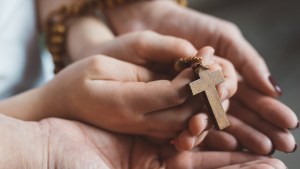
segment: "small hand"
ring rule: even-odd
[[[143,31],[130,33],[116,38],[101,45],[97,44],[91,45],[87,51],[86,56],[97,53],[103,53],[121,60],[118,60],[103,56],[97,56],[91,57],[85,60],[85,66],[78,66],[61,76],[66,76],[76,69],[78,70],[76,76],[81,76],[84,78],[76,81],[80,81],[87,79],[93,85],[83,86],[74,86],[74,91],[86,91],[86,94],[83,93],[71,92],[74,98],[70,101],[72,109],[68,111],[77,114],[75,119],[80,119],[105,128],[109,130],[125,133],[141,134],[164,140],[174,137],[186,126],[188,118],[201,110],[201,99],[197,98],[193,98],[186,102],[190,95],[185,85],[194,79],[194,76],[190,69],[186,70],[174,79],[174,76],[179,72],[174,72],[173,66],[176,60],[182,57],[188,57],[197,53],[192,44],[182,39],[169,36],[165,36],[149,31]],[[217,88],[224,100],[232,96],[236,89],[236,78],[233,66],[226,60],[213,56],[213,49],[209,48],[203,48],[199,53],[209,59],[215,64],[211,65],[213,69],[222,69],[225,76],[225,82]],[[90,99],[79,104],[80,100],[80,98]],[[80,74],[81,70],[87,74]],[[161,109],[165,109],[164,113],[162,113]],[[109,114],[105,113],[112,109]],[[148,125],[147,129],[142,128]],[[92,70],[87,72],[82,70]],[[91,90],[91,87],[96,88]],[[77,89],[83,87],[83,89]],[[102,125],[104,119],[106,119]]]

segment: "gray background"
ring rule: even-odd
[[[300,88],[299,90],[300,82],[300,0],[240,0],[189,0],[189,6],[203,12],[208,13],[233,22],[239,26],[244,35],[265,59],[271,71],[273,76],[279,83],[283,90],[284,94],[280,99],[297,113],[299,118],[300,108]],[[279,158],[285,162],[289,169],[300,169],[300,146],[296,153],[286,155],[286,154],[278,152],[275,153],[275,157]],[[300,139],[300,129],[293,131],[298,143]]]

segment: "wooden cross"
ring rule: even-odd
[[[222,73],[221,71],[217,71],[210,73],[209,70],[204,68],[200,66],[198,66],[195,70],[194,68],[195,74],[199,75],[199,79],[190,83],[189,84],[190,87],[193,95],[200,94],[198,93],[204,92],[204,97],[207,103],[208,108],[209,110],[213,115],[214,120],[218,129],[221,130],[229,126],[230,126],[230,124],[225,112],[222,106],[220,97],[219,96],[215,86],[225,81]]]

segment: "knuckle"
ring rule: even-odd
[[[104,67],[106,64],[107,60],[104,56],[98,55],[94,55],[96,56],[91,56],[88,60],[88,65],[87,65],[91,72],[95,73],[99,74],[97,73],[102,73],[104,71]]]
[[[149,43],[150,39],[156,38],[154,37],[158,34],[152,31],[146,30],[147,31],[143,31],[136,34],[136,38],[137,37],[133,43],[133,47],[135,50],[138,56],[144,56],[148,51],[149,47]]]
[[[226,21],[224,24],[223,28],[224,28],[228,31],[234,33],[240,33],[240,30],[237,25],[231,22]]]
[[[190,53],[190,51],[194,51],[190,49],[194,49],[193,45],[188,41],[184,39],[178,38],[174,38],[176,39],[171,41],[173,41],[174,49],[176,49],[177,52],[184,55]]]
[[[146,31],[141,32],[143,37],[146,38],[152,38],[153,36],[157,36],[157,33],[153,31],[149,30],[144,30]]]
[[[182,96],[178,91],[179,90],[176,90],[174,86],[172,86],[172,85],[168,88],[170,93],[171,93],[169,98],[168,96],[166,99],[167,104],[171,106],[179,105],[184,103],[185,101],[185,97]]]
[[[223,21],[222,28],[226,33],[225,35],[232,37],[238,38],[241,37],[242,34],[238,26],[235,24],[231,22],[225,21],[224,23]]]
[[[136,43],[137,41],[137,45],[140,45],[141,47],[145,47],[148,45],[146,45],[149,39],[151,39],[157,36],[157,32],[156,34],[155,32],[148,30],[140,32],[136,35],[138,36]]]

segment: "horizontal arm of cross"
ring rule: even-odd
[[[189,84],[190,87],[193,95],[196,95],[206,90],[207,86],[207,82],[206,84],[202,79],[199,79],[190,83]]]

